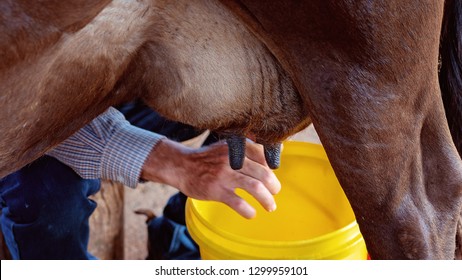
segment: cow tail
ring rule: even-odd
[[[439,80],[442,93],[442,97],[451,134],[459,154],[462,155],[462,0],[446,0],[442,28],[440,46],[440,63]]]

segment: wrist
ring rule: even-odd
[[[176,188],[180,186],[179,180],[181,177],[182,168],[181,167],[184,162],[185,158],[189,151],[189,148],[167,138],[164,138],[157,143],[151,151],[143,165],[141,172],[141,179],[147,180],[169,185]]]

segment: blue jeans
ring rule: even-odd
[[[87,197],[99,191],[100,187],[100,180],[85,180],[81,178],[70,168],[51,157],[44,156],[20,170],[0,180],[0,200],[2,211],[0,222],[6,243],[14,259],[95,259],[87,250],[89,235],[89,217],[96,207],[96,203]],[[137,101],[123,105],[119,109],[133,125],[165,135],[174,140],[181,141],[188,139],[200,133],[190,126],[169,121],[164,119],[143,104]]]
[[[96,207],[96,203],[87,197],[100,189],[100,180],[83,180],[70,168],[51,157],[44,156],[31,164],[16,172],[0,180],[2,212],[0,220],[4,237],[13,259],[94,259],[92,255],[88,253],[87,248],[89,237],[89,217]]]

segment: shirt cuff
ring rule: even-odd
[[[119,128],[111,137],[104,149],[101,161],[101,172],[102,178],[110,179],[120,182],[129,187],[134,188],[136,187],[139,181],[143,165],[154,146],[162,139],[167,137],[161,135],[155,134],[146,130],[127,124]]]

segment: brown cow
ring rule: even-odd
[[[456,228],[460,220],[462,197],[462,166],[447,125],[438,82],[438,57],[444,9],[446,10],[442,41],[442,61],[441,80],[453,136],[462,152],[462,0],[404,1],[393,0],[381,1],[339,1],[335,0],[287,1],[229,0],[223,0],[271,50],[291,76],[309,108],[311,116],[341,184],[352,205],[372,258],[439,258],[452,259],[457,244],[459,258],[461,253],[461,230]]]
[[[2,110],[0,121],[2,136],[0,140],[0,178],[41,155],[48,149],[66,138],[110,106],[126,100],[141,97],[158,112],[170,118],[202,128],[217,130],[227,135],[254,134],[271,149],[273,141],[278,141],[308,125],[306,109],[291,80],[265,46],[222,5],[213,1],[84,1],[43,1],[39,3],[28,1],[1,1],[0,49],[2,60],[0,64],[0,86]]]
[[[455,258],[457,225],[462,206],[462,166],[447,125],[438,84],[438,56],[444,0],[418,1],[365,1],[329,0],[297,1],[205,0],[181,1],[44,1],[39,5],[31,1],[0,1],[0,53],[0,98],[2,105],[0,152],[0,176],[5,175],[39,156],[111,105],[129,98],[141,96],[155,109],[170,118],[204,128],[217,129],[231,135],[253,134],[268,147],[307,124],[309,114],[317,128],[335,171],[352,205],[372,258]],[[461,86],[457,84],[457,64],[461,60],[455,51],[462,44],[460,36],[454,40],[450,35],[461,34],[461,26],[444,25],[448,40],[456,44],[446,52],[453,54],[453,68],[442,55],[442,75],[453,74],[450,90],[460,93]],[[449,22],[462,14],[461,0],[448,0],[446,9],[455,13],[445,19]],[[456,122],[451,124],[454,132],[460,130]]]

